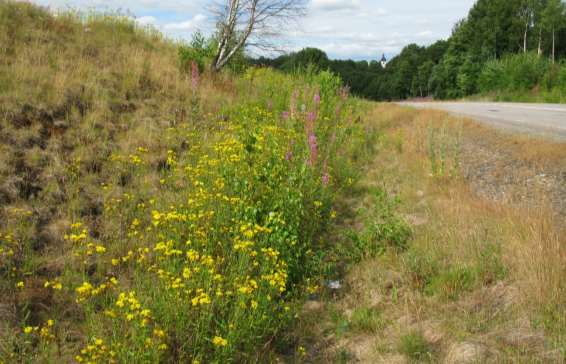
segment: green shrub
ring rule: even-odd
[[[429,251],[423,251],[420,249],[412,248],[404,254],[402,258],[404,270],[409,277],[412,285],[416,289],[423,291],[430,283],[439,272],[441,268],[439,259],[431,254]]]
[[[510,55],[498,60],[491,60],[486,63],[479,77],[479,84],[480,92],[487,93],[501,91],[509,91],[522,92],[529,91],[538,86],[542,86],[553,87],[556,77],[557,69],[552,67],[549,60],[534,53],[529,53],[525,54],[520,54]]]
[[[179,60],[181,69],[188,73],[191,70],[192,62],[196,62],[201,72],[212,62],[217,44],[213,38],[207,39],[200,32],[196,32],[188,46],[180,46],[178,51],[179,53]]]
[[[352,329],[358,331],[375,333],[380,331],[384,328],[386,323],[382,316],[380,311],[374,308],[361,307],[356,309],[355,309],[350,320],[350,325]]]
[[[425,294],[432,295],[439,295],[442,297],[449,299],[457,299],[461,293],[472,290],[477,282],[477,272],[475,269],[464,266],[459,267],[453,267],[434,276],[426,286],[424,290]]]
[[[398,215],[397,210],[398,200],[394,198],[389,197],[385,191],[381,189],[376,189],[372,191],[372,207],[368,209],[362,209],[358,212],[362,215],[364,222],[364,228],[360,231],[356,231],[352,230],[346,233],[349,242],[346,246],[340,247],[342,255],[347,255],[352,261],[359,261],[366,257],[374,256],[383,252],[388,248],[402,250],[407,248],[412,232],[407,222]]]
[[[506,81],[505,79],[506,75],[503,63],[498,60],[490,60],[485,64],[481,73],[479,77],[479,88],[480,92],[484,93],[488,93],[493,91],[500,90],[505,88]]]
[[[407,356],[410,360],[418,362],[428,361],[432,360],[433,356],[433,350],[431,347],[421,334],[417,332],[411,332],[401,337],[398,348],[399,352]]]
[[[562,62],[560,66],[560,70],[558,76],[558,87],[561,92],[565,94],[566,94],[566,62]]]

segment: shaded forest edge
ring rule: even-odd
[[[472,8],[467,17],[456,24],[448,40],[440,40],[429,46],[408,45],[383,68],[378,61],[330,60],[323,51],[313,48],[306,48],[298,52],[284,55],[274,59],[262,57],[251,61],[256,65],[269,66],[289,73],[309,65],[319,69],[328,69],[341,76],[345,84],[349,85],[353,94],[367,99],[388,101],[412,98],[433,97],[437,99],[456,99],[474,95],[482,95],[495,100],[510,101],[566,102],[566,17],[565,4],[558,0],[479,0]]]

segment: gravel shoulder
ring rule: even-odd
[[[513,204],[531,210],[535,209],[551,211],[561,220],[566,221],[566,159],[559,157],[566,152],[566,144],[553,144],[557,154],[554,158],[546,157],[548,150],[535,158],[531,157],[542,142],[530,142],[526,140],[519,142],[513,142],[513,136],[486,135],[487,129],[480,133],[463,133],[461,162],[462,174],[472,190],[481,197],[498,202]],[[506,143],[502,143],[500,138],[507,139]]]

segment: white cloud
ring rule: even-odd
[[[429,30],[425,30],[427,31],[422,31],[417,33],[416,36],[422,38],[430,38],[433,34],[433,32]]]
[[[384,51],[389,58],[399,52],[406,44],[413,43],[423,45],[432,43],[436,39],[445,38],[450,35],[453,24],[458,20],[466,16],[467,12],[476,0],[436,0],[432,1],[414,0],[310,0],[309,14],[301,19],[297,26],[281,29],[282,36],[275,41],[286,49],[300,49],[308,46],[321,48],[327,52],[330,57],[359,59],[380,57]],[[121,9],[128,14],[139,17],[136,21],[143,25],[153,25],[169,37],[184,40],[189,39],[195,31],[203,31],[206,35],[215,30],[214,23],[207,11],[213,3],[224,0],[32,0],[30,1],[55,8],[72,8],[106,10]]]
[[[329,11],[354,10],[359,9],[360,5],[359,0],[312,0],[312,8],[316,10]]]
[[[151,16],[141,16],[143,17],[136,18],[135,21],[140,25],[144,26],[148,25],[152,25],[156,24],[157,20],[155,17]]]
[[[164,27],[165,30],[176,30],[191,31],[196,29],[204,24],[207,18],[202,14],[196,14],[192,19],[182,22],[165,24]]]

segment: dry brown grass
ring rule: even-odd
[[[561,169],[565,148],[561,145],[497,132],[468,120],[448,117],[445,113],[427,110],[419,111],[388,105],[377,105],[368,113],[368,120],[379,124],[383,131],[378,154],[363,183],[367,186],[379,186],[402,199],[401,213],[413,226],[414,236],[407,251],[388,250],[383,255],[369,259],[351,268],[345,279],[347,289],[341,297],[328,300],[325,313],[320,314],[310,323],[326,344],[323,356],[312,355],[322,363],[329,359],[346,362],[355,358],[366,363],[412,362],[410,351],[422,345],[420,337],[424,338],[426,356],[417,356],[421,361],[454,363],[461,362],[559,362],[563,360],[566,306],[564,284],[566,262],[564,232],[554,212],[548,206],[540,205],[535,208],[526,208],[478,197],[461,175],[431,175],[430,129],[442,130],[440,142],[451,143],[458,140],[492,143],[533,168]],[[352,313],[362,308],[376,309],[383,324],[375,331],[357,332],[352,329]],[[360,215],[357,224],[366,217]]]
[[[228,76],[201,77],[198,92],[192,88],[190,76],[180,71],[176,45],[152,30],[138,27],[130,20],[114,16],[65,13],[56,17],[33,4],[0,0],[0,241],[2,252],[6,254],[11,237],[19,243],[13,256],[1,255],[0,265],[3,276],[10,278],[0,282],[0,320],[6,323],[10,330],[0,330],[0,352],[10,352],[14,349],[3,347],[23,321],[23,315],[31,309],[34,315],[27,322],[37,322],[39,316],[54,315],[53,308],[70,306],[63,302],[51,303],[51,298],[40,294],[44,290],[39,281],[64,276],[72,249],[63,238],[72,222],[81,219],[98,237],[111,241],[120,229],[113,220],[102,221],[105,199],[123,198],[123,193],[130,190],[148,194],[159,185],[160,167],[170,148],[187,148],[178,136],[166,134],[168,128],[182,123],[204,128],[206,122],[216,123],[210,115],[239,100]],[[143,180],[132,180],[129,170],[115,170],[112,155],[133,155],[140,146],[152,151],[146,157],[149,171]],[[60,315],[81,321],[80,313],[68,311]],[[15,289],[15,279],[25,281],[26,289],[19,291]],[[73,302],[73,292],[62,293],[59,299]]]

